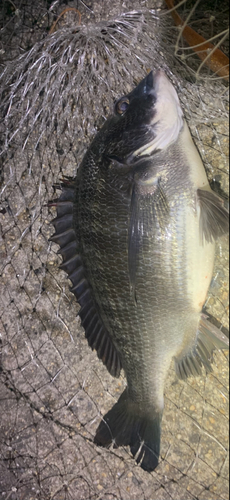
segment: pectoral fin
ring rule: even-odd
[[[169,209],[167,198],[161,184],[161,178],[155,178],[144,181],[140,179],[135,179],[133,183],[130,208],[130,215],[128,237],[128,262],[130,283],[131,289],[135,297],[136,274],[138,269],[139,255],[145,240],[149,240],[149,234],[153,234],[154,228],[164,230],[168,219]]]
[[[135,298],[135,287],[136,275],[138,264],[139,251],[143,234],[143,225],[142,214],[140,210],[140,201],[137,190],[137,187],[134,182],[132,191],[130,212],[130,216],[128,238],[128,262],[130,286]]]
[[[219,237],[229,232],[229,214],[225,207],[222,199],[213,192],[208,190],[202,189],[197,190],[198,201],[200,208],[200,231],[202,242],[205,238],[206,242],[211,242],[215,240]]]

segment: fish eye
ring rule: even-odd
[[[115,109],[116,113],[120,114],[121,115],[125,113],[128,108],[130,102],[128,98],[129,97],[122,97],[115,105]]]

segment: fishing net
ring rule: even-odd
[[[1,414],[0,427],[0,491],[3,499],[18,500],[134,499],[159,500],[219,500],[228,498],[228,367],[226,351],[214,353],[213,373],[182,382],[177,379],[172,365],[165,389],[165,408],[162,426],[161,460],[156,470],[150,474],[137,467],[127,448],[105,449],[93,445],[95,431],[101,418],[117,399],[125,384],[124,378],[113,379],[87,345],[78,315],[79,307],[70,290],[65,273],[57,268],[62,260],[56,254],[58,247],[48,241],[53,231],[50,222],[56,210],[47,207],[47,201],[57,196],[54,186],[63,175],[74,176],[91,139],[111,111],[114,100],[131,89],[151,69],[164,68],[177,89],[185,115],[210,179],[222,193],[228,190],[228,89],[226,81],[206,67],[184,40],[181,27],[175,27],[171,15],[160,1],[58,1],[3,0],[0,9],[1,40],[0,45],[0,115],[0,166],[0,275],[1,291],[0,306],[1,362],[0,385]],[[226,52],[227,2],[181,2],[178,11],[183,21]],[[228,243],[223,237],[217,247],[216,265],[205,309],[226,329],[228,322]]]

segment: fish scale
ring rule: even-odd
[[[129,445],[133,455],[144,470],[152,471],[157,466],[160,452],[161,421],[164,404],[164,384],[172,359],[175,359],[176,372],[180,378],[202,374],[202,365],[208,373],[211,369],[212,350],[216,347],[226,348],[227,343],[201,313],[212,275],[215,245],[213,241],[228,231],[228,215],[221,199],[211,191],[203,166],[184,119],[177,94],[165,74],[159,70],[154,76],[152,72],[130,93],[115,104],[114,115],[108,119],[91,144],[78,170],[76,179],[62,184],[62,193],[57,203],[57,218],[53,221],[56,232],[51,239],[60,245],[64,263],[60,266],[68,273],[73,285],[72,289],[81,307],[79,312],[89,345],[93,348],[113,376],[118,376],[123,367],[127,381],[127,387],[113,408],[105,415],[96,432],[95,443],[105,446]]]

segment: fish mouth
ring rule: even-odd
[[[154,72],[152,69],[142,81],[140,84],[142,88],[142,92],[148,95],[148,94],[152,94],[157,100],[157,95],[162,91],[162,87],[168,86],[172,86],[164,71],[160,69]]]
[[[168,80],[164,71],[160,69],[155,72],[152,70],[150,71],[146,77],[146,85],[149,89],[150,93],[153,90],[158,91],[159,89],[160,83],[161,85],[162,80]]]
[[[144,80],[145,84],[144,83],[145,93],[147,94],[152,93],[152,92],[154,88],[155,81],[155,77],[156,77],[158,72],[154,74],[152,69],[145,78]]]
[[[140,83],[140,85],[142,84],[144,88],[144,92],[147,94],[152,92],[153,90],[158,91],[159,88],[162,83],[162,81],[166,81],[169,82],[169,81],[164,71],[160,69],[156,70],[158,71],[151,70],[146,76]]]
[[[177,93],[174,87],[162,69],[158,69],[154,74],[153,70],[149,73],[141,83],[142,91],[147,95],[153,95],[154,97],[152,108],[153,112],[153,116],[148,126],[152,133],[152,139],[132,153],[132,159],[136,159],[145,156],[150,156],[156,152],[163,149],[167,149],[168,146],[176,141],[183,126],[183,114]]]
[[[151,73],[153,73],[152,79],[153,77],[154,87],[157,92],[158,90],[162,84],[163,81],[168,83],[166,84],[168,84],[172,85],[168,78],[163,70],[159,69],[154,74],[152,70]]]

